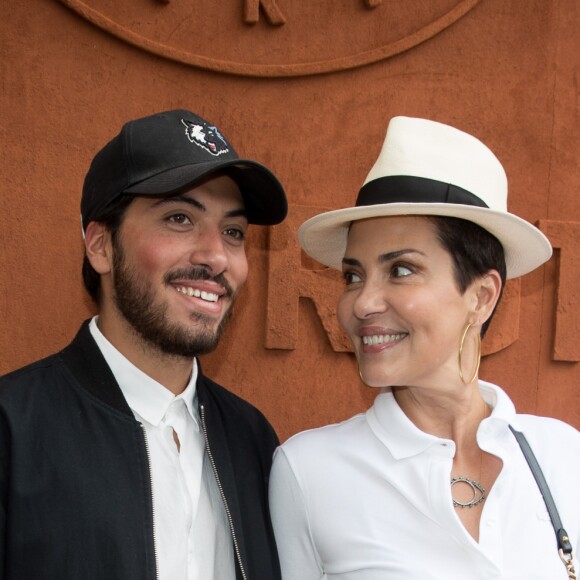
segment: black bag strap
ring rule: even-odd
[[[568,535],[563,527],[561,520],[552,495],[539,464],[524,434],[516,430],[510,425],[509,427],[519,444],[540,490],[542,495],[555,531],[559,553],[561,558],[569,573],[569,578],[576,578],[574,571],[573,560],[573,548]]]

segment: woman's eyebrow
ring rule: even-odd
[[[414,249],[408,248],[382,254],[378,258],[378,262],[382,264],[383,263],[389,262],[407,254],[414,253],[424,255],[424,253]],[[343,265],[356,266],[362,266],[361,262],[357,259],[345,257],[342,261]]]
[[[386,253],[379,256],[378,261],[379,263],[383,263],[391,261],[396,259],[404,255],[409,254],[417,253],[418,254],[424,255],[424,253],[414,249],[410,248],[405,248],[407,249],[403,249],[391,252]]]
[[[343,265],[354,266],[360,267],[361,265],[360,261],[352,258],[349,258],[345,257],[344,259],[343,257],[342,263]]]

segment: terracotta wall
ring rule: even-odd
[[[216,123],[244,155],[255,157],[273,168],[287,187],[291,209],[289,222],[271,229],[255,228],[248,241],[252,276],[222,345],[202,363],[209,374],[261,407],[284,438],[299,430],[343,419],[367,407],[375,393],[360,383],[354,360],[334,322],[334,301],[340,287],[335,277],[302,259],[293,237],[298,222],[318,209],[349,206],[381,147],[388,119],[397,114],[434,118],[471,132],[489,144],[503,162],[510,178],[511,210],[533,222],[539,222],[557,249],[547,266],[509,286],[502,311],[487,341],[481,376],[505,386],[521,411],[555,416],[580,427],[579,259],[576,251],[580,234],[580,107],[578,83],[580,58],[580,4],[575,0],[225,0],[25,0],[2,4],[1,57],[0,306],[0,373],[14,369],[63,347],[93,310],[79,280],[82,251],[78,213],[81,184],[92,155],[128,119],[169,108],[188,107]]]

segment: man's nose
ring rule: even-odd
[[[190,256],[190,263],[197,266],[205,266],[214,276],[220,274],[227,270],[228,264],[228,257],[225,246],[222,231],[206,228],[198,234],[193,242],[194,246],[191,251]]]

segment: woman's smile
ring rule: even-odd
[[[385,328],[369,327],[364,327],[360,329],[359,333],[362,343],[362,350],[366,353],[381,352],[398,344],[408,336],[408,333]]]

